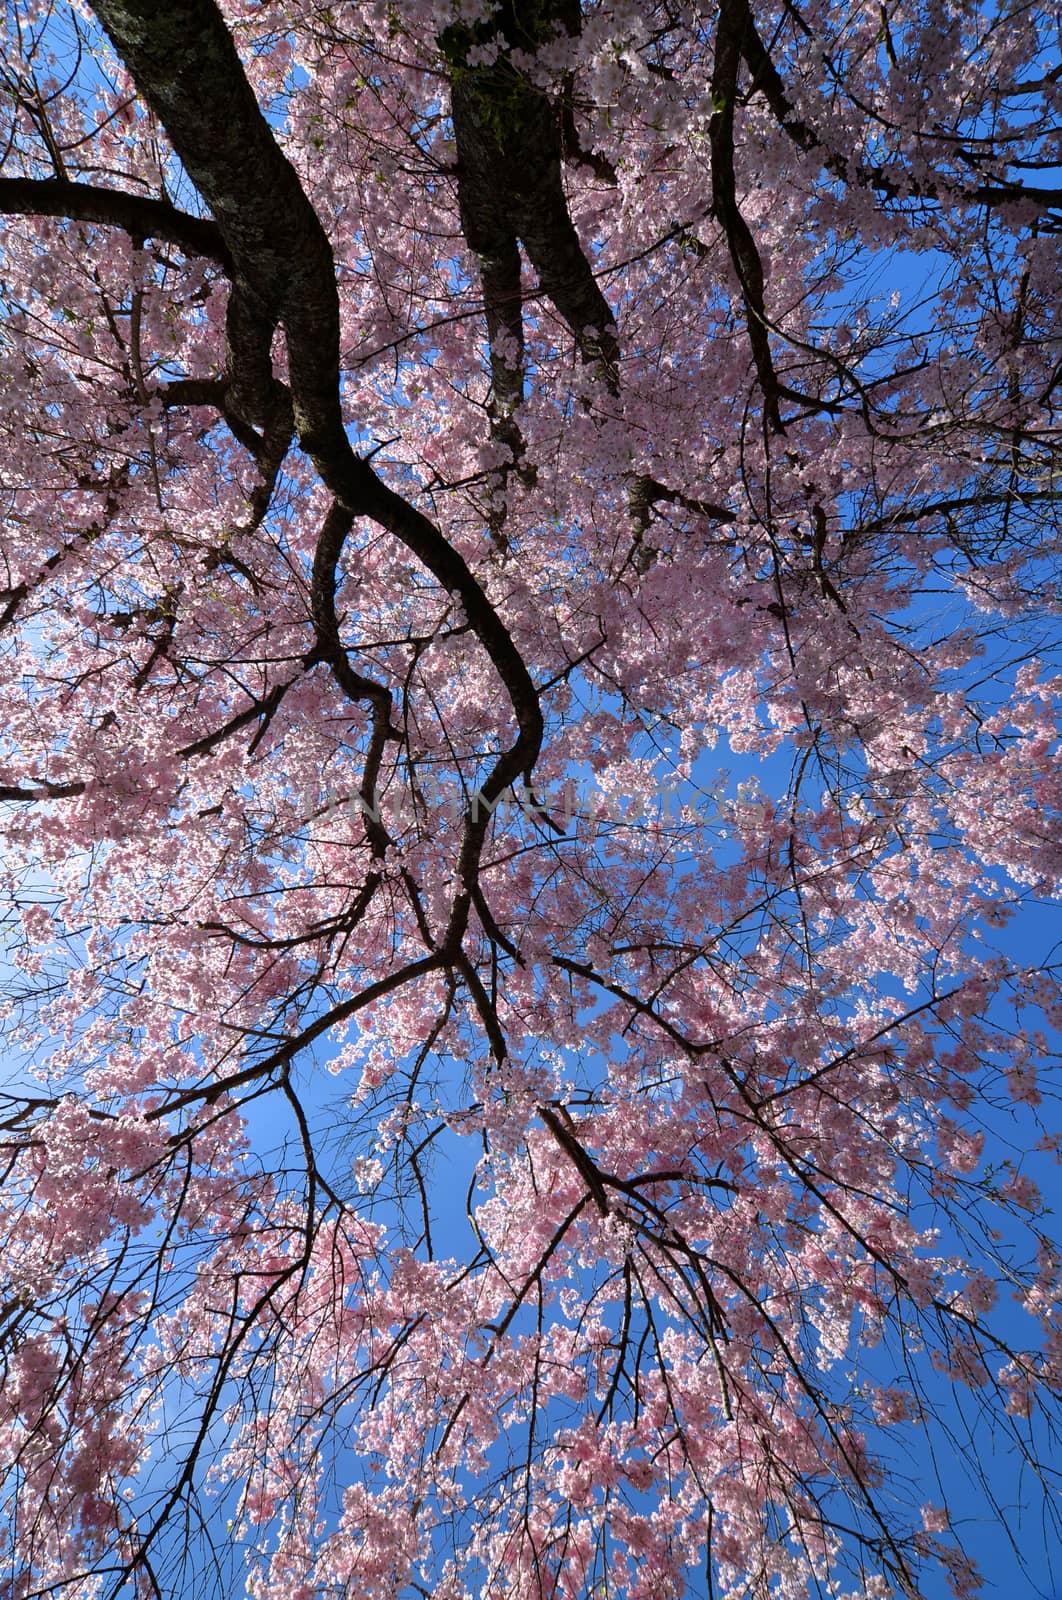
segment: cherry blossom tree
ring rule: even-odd
[[[6,1081],[1,1100],[3,1597],[247,1594],[258,1600],[860,1597],[972,1592],[978,1579],[929,1456],[991,1437],[1008,1473],[1058,1501],[1048,1450],[1062,1379],[1062,1260],[1036,1180],[1059,1150],[1053,1071],[1062,1000],[1042,915],[1062,876],[1057,675],[1062,71],[1057,8],[1031,0],[390,0],[27,0],[5,7],[0,195],[2,622]]]

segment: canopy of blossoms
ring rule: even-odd
[[[0,64],[0,769],[5,1075],[0,1093],[0,1598],[150,1600],[245,1592],[254,1600],[806,1600],[972,1592],[977,1575],[929,1463],[988,1438],[1023,1500],[1046,1490],[1062,1369],[1062,1261],[1037,1184],[1057,1154],[1058,970],[1047,916],[1062,874],[1058,716],[1061,71],[1058,9],[1032,0],[343,0],[26,0],[5,6]]]

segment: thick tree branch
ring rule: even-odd
[[[0,178],[0,213],[11,215],[48,216],[120,228],[133,237],[163,239],[181,248],[187,255],[212,259],[227,269],[230,259],[217,223],[184,213],[164,200],[55,179],[7,178]]]
[[[544,293],[567,324],[584,359],[602,362],[613,384],[619,349],[612,312],[598,285],[571,219],[562,181],[562,117],[545,92],[516,69],[504,53],[490,65],[468,66],[469,48],[502,41],[530,50],[547,43],[558,29],[574,37],[581,27],[580,6],[570,0],[520,7],[505,3],[477,29],[450,28],[441,41],[451,67],[451,103],[458,160],[458,197],[465,240],[480,259],[496,398],[500,404],[516,403],[522,383],[523,330],[520,325],[518,240],[523,244]],[[498,350],[501,334],[509,344]]]
[[[748,13],[743,0],[722,0],[716,36],[712,89],[713,113],[709,128],[711,151],[713,210],[724,231],[745,304],[747,330],[769,429],[775,433],[784,432],[779,409],[780,390],[769,342],[763,269],[756,244],[737,203],[734,149],[734,116],[739,68]]]

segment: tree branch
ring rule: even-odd
[[[119,228],[134,237],[163,239],[178,246],[188,255],[212,259],[228,269],[229,256],[216,222],[187,214],[163,200],[56,179],[0,178],[0,213],[30,216],[49,216]]]

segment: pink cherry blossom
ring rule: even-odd
[[[668,0],[348,0],[21,0],[2,20],[0,335],[0,726],[6,1081],[0,1093],[1,1600],[112,1600],[244,1590],[254,1600],[672,1599],[709,1592],[723,1600],[911,1597],[937,1568],[961,1598],[979,1581],[952,1483],[911,1482],[895,1463],[950,1456],[956,1406],[1005,1483],[1034,1485],[1062,1383],[1062,1247],[1048,1236],[1062,996],[1047,911],[1062,882],[1058,629],[1058,28],[1045,5]]]

